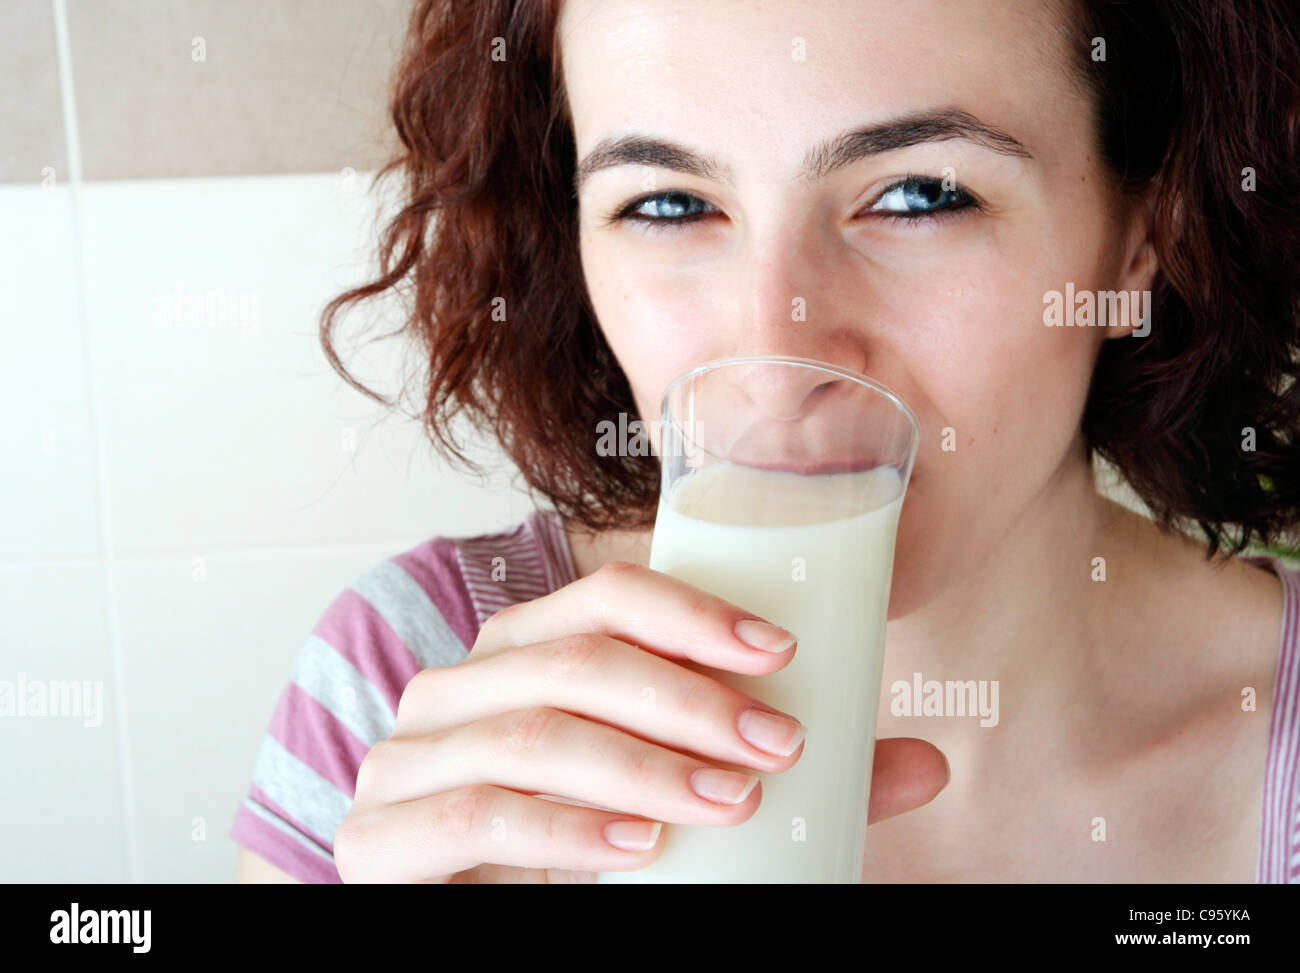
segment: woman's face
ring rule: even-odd
[[[738,2],[687,0],[566,0],[560,24],[563,66],[578,154],[581,258],[597,319],[631,384],[642,418],[657,419],[665,385],[693,364],[735,354],[780,354],[819,359],[867,374],[901,395],[921,421],[921,445],[900,526],[890,618],[904,615],[979,565],[1068,471],[1084,461],[1079,422],[1101,341],[1126,335],[1128,327],[1045,327],[1045,296],[1052,292],[1144,289],[1153,270],[1141,207],[1121,205],[1094,155],[1089,103],[1069,69],[1088,49],[1066,50],[1064,11],[1039,0],[974,0]],[[604,153],[605,165],[592,165],[593,152],[635,135],[642,148]]]

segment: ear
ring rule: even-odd
[[[1152,299],[1151,289],[1159,267],[1152,236],[1154,221],[1154,202],[1148,194],[1132,199],[1127,207],[1124,218],[1121,269],[1116,285],[1117,291],[1127,296],[1120,306],[1120,318],[1113,322],[1115,326],[1107,329],[1107,338],[1144,337],[1150,332]]]

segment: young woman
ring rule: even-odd
[[[422,413],[435,443],[458,456],[450,420],[463,414],[494,435],[547,506],[510,530],[483,537],[437,537],[366,572],[320,619],[277,710],[232,835],[242,845],[241,880],[466,882],[583,880],[655,860],[661,822],[731,826],[753,815],[763,791],[717,763],[780,773],[802,756],[801,713],[782,714],[678,663],[769,674],[799,652],[750,605],[730,605],[645,567],[659,484],[655,458],[597,453],[600,421],[656,417],[665,385],[693,364],[735,354],[783,354],[828,361],[880,380],[916,411],[923,435],[896,546],[864,881],[1281,881],[1300,879],[1300,576],[1246,546],[1283,543],[1300,520],[1300,293],[1300,38],[1283,0],[1154,0],[1144,3],[1003,0],[759,3],[584,0],[418,3],[393,99],[406,199],[383,241],[383,276],[332,304],[322,331],[328,350],[337,311],[393,289],[411,297],[409,327],[428,369]],[[894,711],[889,686],[921,678],[998,681],[998,723]],[[1096,492],[1093,457],[1108,460],[1152,513],[1148,520]],[[633,704],[646,684],[657,688],[653,713]]]

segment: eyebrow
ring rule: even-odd
[[[907,114],[884,122],[847,131],[813,147],[805,156],[800,178],[806,182],[822,179],[831,173],[865,158],[922,143],[956,139],[967,140],[1001,154],[1028,159],[1034,158],[1022,143],[1007,133],[960,109],[945,108]],[[601,140],[582,160],[575,170],[575,195],[597,171],[624,165],[657,166],[734,186],[734,177],[730,168],[709,157],[672,142],[643,135],[630,134]]]

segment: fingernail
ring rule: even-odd
[[[690,779],[691,785],[695,792],[706,799],[714,802],[733,805],[738,804],[746,799],[759,780],[756,776],[710,768],[702,768],[693,773]]]
[[[611,822],[605,826],[604,833],[607,841],[617,849],[632,851],[647,851],[655,845],[662,826],[662,822],[637,821],[624,820]]]
[[[795,636],[785,629],[757,619],[742,619],[735,624],[734,632],[741,641],[754,648],[769,652],[777,653],[785,651],[795,644],[796,640]]]
[[[945,754],[941,752],[941,756],[944,758],[946,775],[944,785],[945,788],[951,780],[951,770],[949,762]]]
[[[806,728],[799,722],[787,717],[750,707],[739,716],[738,729],[743,738],[756,747],[774,755],[787,756],[793,753],[804,739]]]

